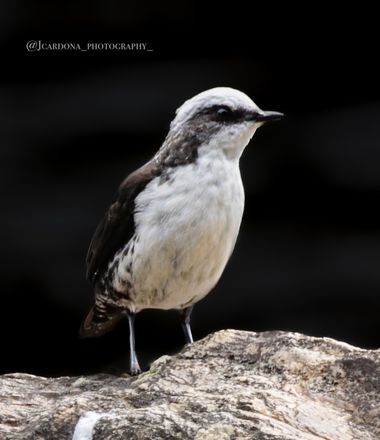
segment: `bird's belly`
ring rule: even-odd
[[[231,254],[239,231],[244,205],[244,194],[239,173],[237,178],[211,181],[207,184],[181,186],[184,180],[183,175],[176,187],[176,182],[152,189],[153,196],[146,201],[141,202],[141,212],[134,218],[138,225],[133,252],[119,261],[120,273],[124,273],[124,266],[131,263],[131,300],[136,311],[146,308],[157,308],[161,309],[182,308],[193,304],[209,293],[218,281]]]
[[[204,220],[198,226],[190,227],[180,227],[167,233],[157,230],[156,239],[146,242],[140,238],[135,247],[132,269],[132,283],[135,294],[134,302],[136,309],[151,308],[169,309],[174,308],[182,308],[196,302],[208,293],[216,283],[221,275],[230,255],[237,236],[238,226],[232,224],[224,218],[217,222],[209,222],[208,226]],[[150,252],[145,252],[148,247]]]
[[[134,294],[134,304],[137,311],[146,308],[158,308],[163,309],[182,308],[195,303],[208,294],[220,278],[234,247],[239,230],[244,207],[244,193],[239,174],[238,179],[220,181],[188,189],[176,188],[174,198],[172,189],[168,198],[157,196],[152,204],[145,206],[144,215],[139,216],[138,239],[135,245],[132,267],[132,282]]]
[[[135,303],[137,309],[148,307],[166,309],[184,307],[196,302],[208,293],[217,282],[226,264],[236,238],[237,232],[230,230],[232,225],[220,224],[209,229],[200,228],[196,231],[192,228],[191,232],[180,230],[167,240],[163,239],[150,244],[151,251],[148,255],[144,252],[140,253],[137,246],[135,259],[132,270],[134,291],[136,292]]]

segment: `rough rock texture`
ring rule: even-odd
[[[82,377],[43,378],[24,374],[11,374],[0,377],[0,439],[64,439],[85,440],[92,439],[175,439],[220,440],[234,439],[279,440],[291,439],[308,440],[380,440],[380,351],[363,350],[326,338],[314,338],[292,333],[275,332],[257,333],[227,330],[215,333],[185,348],[175,357],[164,356],[153,363],[149,371],[136,378],[101,375]]]

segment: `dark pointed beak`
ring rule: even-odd
[[[285,115],[282,113],[274,111],[262,111],[258,113],[257,112],[256,121],[260,122],[277,121],[283,119]]]
[[[261,111],[256,111],[247,113],[245,119],[247,121],[264,122],[281,120],[285,115],[283,113],[272,111],[265,111],[259,110]]]

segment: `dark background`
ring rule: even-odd
[[[380,270],[380,216],[378,208],[380,193],[380,101],[377,24],[370,19],[377,16],[363,4],[350,10],[347,5],[335,13],[322,3],[305,7],[271,3],[230,4],[208,9],[190,2],[160,4],[155,6],[114,1],[99,3],[31,1],[17,2],[6,0],[0,17],[1,81],[0,92],[1,264],[0,269],[1,293],[1,372],[17,371],[53,375],[126,369],[128,350],[128,332],[125,323],[100,340],[78,340],[78,326],[91,301],[92,288],[84,279],[84,259],[93,231],[124,176],[149,159],[162,143],[175,110],[184,100],[205,89],[216,86],[233,86],[249,94],[262,109],[284,111],[288,117],[282,122],[261,128],[243,155],[241,166],[246,192],[246,210],[237,246],[225,273],[214,291],[194,309],[193,332],[196,340],[215,330],[229,327],[253,330],[283,329],[336,338],[364,347],[380,347]],[[184,342],[176,312],[144,311],[137,318],[137,346],[144,365],[160,355],[177,351]],[[154,52],[27,52],[25,45],[30,39],[51,42],[147,42]]]

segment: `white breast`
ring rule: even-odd
[[[238,234],[244,207],[244,193],[237,161],[228,161],[223,153],[212,152],[208,155],[198,158],[197,163],[175,168],[167,181],[157,178],[153,180],[137,198],[135,219],[137,239],[132,257],[127,255],[120,263],[121,270],[132,259],[132,282],[134,294],[133,300],[136,311],[146,308],[158,308],[162,309],[181,308],[196,302],[207,294],[214,286],[219,279],[232,252]]]

